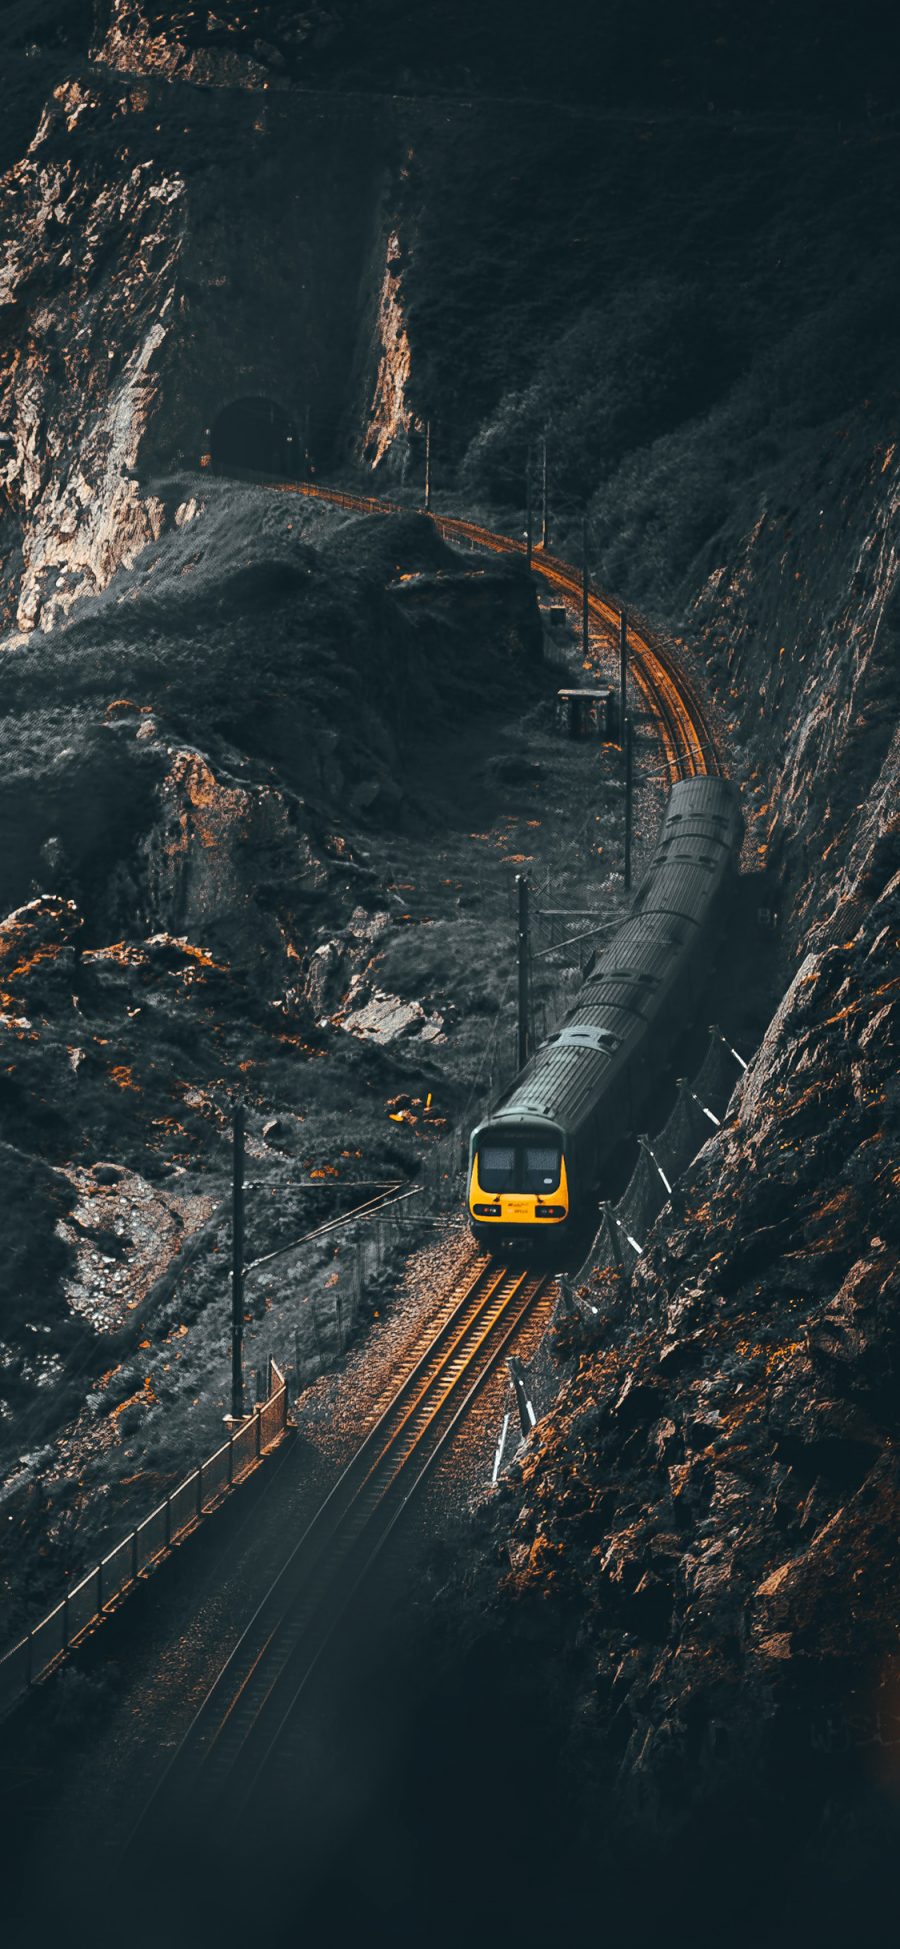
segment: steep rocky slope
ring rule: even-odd
[[[443,1618],[453,1619],[453,1645],[432,1625],[413,1727],[446,1713],[445,1778],[436,1784],[438,1826],[474,1760],[495,1781],[504,1755],[518,1753],[521,1818],[508,1823],[508,1866],[525,1941],[585,1920],[601,1893],[606,1926],[635,1942],[719,1940],[723,1913],[738,1944],[876,1941],[890,1911],[896,1816],[900,1478],[897,1465],[897,958],[900,875],[885,850],[885,815],[896,820],[897,743],[885,768],[885,795],[859,821],[859,878],[848,877],[848,904],[865,918],[839,942],[806,953],[723,1124],[682,1183],[676,1211],[663,1213],[627,1292],[611,1268],[582,1289],[584,1324],[560,1323],[556,1345],[570,1377],[507,1484],[481,1511],[482,1553],[473,1568],[470,1537],[448,1590],[446,1562],[434,1567]],[[474,1818],[494,1818],[493,1790],[475,1795]],[[532,1879],[530,1850],[540,1837],[544,1868]]]
[[[191,472],[210,452],[223,408],[259,395],[320,469],[352,467],[415,499],[424,420],[432,420],[437,491],[521,527],[527,471],[548,432],[554,540],[575,550],[585,509],[596,578],[674,634],[712,692],[780,928],[785,995],[723,1128],[694,1165],[678,1220],[663,1219],[629,1294],[600,1281],[597,1323],[560,1341],[577,1365],[518,1473],[481,1515],[482,1556],[443,1596],[468,1649],[439,1664],[450,1700],[488,1694],[484,1778],[517,1725],[537,1672],[544,1688],[523,1835],[553,1836],[540,1930],[552,1927],[566,1869],[574,1904],[596,1871],[638,1940],[674,1915],[697,1942],[718,1934],[731,1880],[742,1889],[738,1941],[795,1939],[804,1875],[825,1879],[816,1939],[846,1938],[894,1830],[897,1671],[895,1170],[897,265],[892,239],[900,153],[883,49],[863,8],[849,29],[802,5],[747,16],[707,3],[679,22],[639,8],[543,15],[463,9],[448,50],[445,9],[392,7],[202,9],[116,2],[97,11],[52,4],[12,23],[17,67],[4,205],[17,238],[5,290],[3,588],[7,626],[2,960],[8,1169],[6,1377],[16,1410],[58,1372],[25,1336],[50,1324],[58,1356],[83,1329],[69,1299],[104,1283],[78,1242],[114,1264],[118,1223],[162,1243],[134,1256],[136,1302],[210,1213],[185,1207],[182,1171],[224,1151],[224,1101],[252,1037],[261,1110],[286,1114],[298,1041],[312,1070],[320,1014],[370,1006],[401,953],[367,931],[398,881],[366,858],[372,829],[401,860],[429,804],[422,721],[453,737],[476,689],[504,711],[504,650],[526,666],[535,646],[534,602],[520,577],[461,574],[418,521],[365,533]],[[378,1051],[379,1109],[410,1080],[395,1052]],[[345,1062],[323,1157],[362,1072]],[[441,1012],[424,956],[419,1007],[416,1036]],[[691,1918],[686,1891],[707,1877],[712,1914]],[[109,1153],[123,1188],[114,1214],[103,1203]],[[662,1894],[644,1896],[635,1868],[658,1865]]]
[[[219,1422],[225,1356],[223,1295],[230,1102],[240,1092],[248,1106],[252,1169],[297,1182],[266,1200],[251,1222],[258,1252],[359,1200],[340,1180],[413,1178],[466,1093],[505,978],[502,937],[472,976],[471,944],[481,939],[477,897],[463,916],[453,858],[421,898],[397,862],[447,839],[447,827],[495,812],[498,783],[480,770],[518,710],[539,699],[540,628],[533,592],[520,570],[469,568],[417,515],[369,525],[236,486],[207,482],[202,505],[171,481],[159,493],[167,530],[109,590],[6,656],[0,819],[5,832],[0,933],[0,1121],[9,1194],[3,1202],[0,1457],[19,1558],[4,1549],[3,1575],[18,1585],[44,1525],[39,1481],[57,1473],[56,1510],[84,1504],[112,1439],[139,1423],[141,1446],[176,1472]],[[484,748],[452,774],[464,715],[476,687],[485,719]],[[198,1323],[173,1396],[166,1340]],[[486,1012],[459,1033],[466,1050],[458,1067],[446,1042],[477,993]],[[304,1284],[334,1282],[331,1242],[305,1265]],[[80,1415],[74,1454],[41,1447]],[[265,1288],[247,1303],[263,1315],[272,1302]],[[181,1421],[185,1405],[197,1406],[196,1431]],[[144,1503],[150,1478],[131,1468]]]

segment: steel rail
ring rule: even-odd
[[[517,1272],[483,1259],[457,1299],[458,1281],[436,1329],[402,1376],[392,1396],[283,1564],[210,1688],[131,1836],[131,1847],[151,1820],[171,1821],[174,1809],[196,1806],[195,1793],[235,1815],[244,1809],[261,1777],[284,1760],[297,1704],[333,1634],[388,1539],[473,1400],[522,1325],[551,1287],[551,1273]],[[668,656],[632,627],[628,633],[631,673],[657,724],[670,780],[719,770],[715,741],[688,680]],[[410,513],[403,505],[318,484],[269,480],[267,486],[369,515]],[[524,543],[459,517],[433,514],[436,529],[450,542],[461,540],[496,553],[524,556]],[[581,608],[581,574],[560,559],[536,549],[531,566],[573,607]],[[611,604],[590,591],[589,614],[616,642],[619,619]]]
[[[667,771],[671,784],[684,777],[721,774],[722,768],[714,733],[704,708],[691,681],[667,651],[632,627],[628,628],[629,665],[634,678],[659,731]],[[350,512],[378,515],[407,514],[414,511],[407,505],[313,482],[270,481],[266,483],[276,489],[346,508]],[[436,529],[447,541],[462,540],[495,553],[526,557],[526,543],[463,518],[431,512]],[[531,566],[581,615],[582,572],[538,547],[532,551]],[[611,647],[616,642],[620,614],[606,599],[591,591],[588,600],[589,613],[608,633]]]
[[[509,1319],[487,1365],[474,1378],[411,1481],[391,1509],[386,1500],[383,1508],[388,1520],[375,1530],[368,1556],[339,1594],[330,1627],[317,1643],[307,1644],[302,1657],[293,1658],[270,1705],[267,1721],[276,1720],[253,1770],[249,1767],[241,1788],[240,1809],[244,1812],[264,1779],[270,1779],[275,1772],[287,1773],[298,1756],[290,1735],[298,1735],[297,1708],[338,1624],[346,1614],[359,1589],[489,1374],[494,1370],[527,1315],[532,1313],[550,1285],[552,1275],[532,1275],[523,1305]]]
[[[552,1273],[517,1272],[482,1258],[460,1297],[457,1280],[436,1330],[422,1349],[420,1342],[394,1394],[292,1550],[210,1688],[126,1844],[133,1847],[149,1823],[171,1824],[175,1808],[184,1809],[201,1791],[208,1803],[227,1800],[229,1785],[247,1755],[271,1752],[273,1727],[286,1717],[285,1694],[293,1702],[389,1533],[477,1391],[497,1365],[506,1346],[551,1286]],[[417,1461],[416,1479],[406,1486]]]

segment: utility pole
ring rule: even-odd
[[[625,723],[624,745],[625,749],[625,814],[624,837],[624,885],[626,893],[631,890],[632,818],[633,761],[633,731],[631,718],[627,717]]]
[[[233,1112],[233,1190],[232,1213],[232,1417],[242,1419],[244,1411],[243,1348],[244,1316],[244,1162],[245,1112],[242,1104],[236,1103]]]
[[[431,422],[429,418],[426,422],[425,435],[425,509],[428,513],[431,508]]]
[[[527,876],[523,874],[516,874],[517,900],[517,974],[518,980],[517,1005],[517,1066],[520,1070],[527,1063],[529,1051],[528,1018],[529,960],[529,890]]]
[[[587,661],[589,651],[589,583],[588,560],[588,522],[586,514],[582,521],[582,658]]]
[[[627,644],[627,615],[623,608],[620,618],[619,716],[620,736],[624,756],[626,712]]]
[[[548,546],[549,532],[548,501],[548,463],[546,434],[542,438],[542,496],[541,519],[541,549],[546,550]]]

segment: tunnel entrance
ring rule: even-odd
[[[273,475],[299,477],[302,456],[296,424],[277,402],[261,396],[250,396],[233,401],[219,413],[211,429],[210,454],[213,468],[221,471],[246,470]]]

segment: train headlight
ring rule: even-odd
[[[566,1208],[558,1205],[537,1204],[535,1207],[535,1216],[538,1218],[564,1218],[566,1215]]]
[[[476,1203],[473,1207],[473,1211],[475,1215],[485,1217],[501,1217],[501,1208],[500,1204],[496,1204]]]

